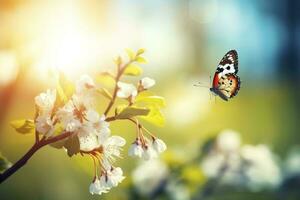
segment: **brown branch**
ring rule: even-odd
[[[115,85],[113,93],[113,96],[109,104],[104,113],[105,117],[106,116],[112,107],[115,102],[117,94],[118,89],[118,85],[117,85],[127,66],[128,66],[136,60],[131,60],[122,67],[119,65],[118,64],[118,69],[117,74],[115,80]]]
[[[43,139],[37,142],[35,142],[33,146],[29,149],[27,153],[9,168],[1,174],[0,175],[0,183],[4,182],[4,181],[12,175],[18,170],[26,164],[27,162],[34,154],[36,152],[41,148],[51,143],[53,143],[66,138],[73,134],[70,132],[66,132],[64,133],[63,133],[54,137],[46,139]]]

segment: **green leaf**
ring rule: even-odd
[[[118,105],[115,109],[115,113],[119,114],[120,113],[126,108],[129,106],[126,104],[120,104],[122,105]]]
[[[126,48],[128,49],[125,49],[126,52],[130,60],[134,60],[136,56],[136,55],[132,49]]]
[[[67,78],[63,73],[60,73],[58,83],[56,88],[57,90],[57,97],[58,97],[56,101],[56,105],[60,106],[61,105],[67,102],[72,96],[74,94],[75,88],[74,84],[68,79]]]
[[[64,146],[67,150],[67,153],[69,157],[70,157],[80,152],[80,146],[79,137],[78,139],[77,135],[73,135],[75,136],[71,136],[65,141]]]
[[[137,55],[140,55],[144,53],[145,51],[146,50],[142,48],[137,51]]]
[[[125,75],[137,76],[142,74],[143,71],[141,67],[137,65],[131,64],[127,66],[124,72]]]
[[[118,119],[124,119],[131,118],[137,116],[143,116],[148,115],[148,114],[150,110],[146,108],[140,108],[138,107],[130,106],[125,108],[115,117]]]
[[[163,97],[159,96],[138,96],[135,101],[135,104],[143,104],[153,106],[164,107],[166,106],[165,99]]]
[[[153,107],[149,107],[150,111],[148,115],[146,116],[140,116],[140,118],[146,120],[144,121],[148,121],[148,122],[153,124],[154,125],[162,127],[165,123],[165,119],[159,108],[155,106],[151,106]]]
[[[147,60],[144,58],[140,56],[139,55],[136,59],[137,62],[141,64],[143,64],[147,63]]]
[[[28,134],[35,133],[35,125],[33,120],[27,119],[22,119],[20,120],[15,120],[10,122],[10,125],[18,132],[22,134]]]
[[[113,75],[111,73],[107,72],[102,72],[104,73],[100,73],[96,78],[96,81],[101,84],[106,86],[110,87],[115,85],[115,79]]]
[[[104,88],[101,88],[97,89],[97,92],[110,100],[112,99],[112,96],[108,90]]]
[[[12,164],[0,153],[0,173],[4,172],[4,171],[10,167],[11,167]]]
[[[122,63],[122,59],[119,55],[114,61],[117,66],[121,64]]]

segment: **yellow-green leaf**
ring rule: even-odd
[[[57,89],[57,96],[56,105],[61,105],[62,103],[66,103],[71,97],[74,94],[75,88],[74,84],[62,73],[60,73],[59,76],[59,78],[56,89]]]
[[[110,100],[112,99],[112,96],[108,90],[104,88],[101,88],[97,89],[97,92]]]
[[[10,167],[11,167],[11,163],[0,153],[0,173],[4,172],[4,171]]]
[[[101,84],[105,86],[111,87],[115,85],[115,79],[113,75],[108,72],[102,72],[104,73],[100,73],[96,78],[96,81]]]
[[[124,119],[131,118],[137,116],[143,116],[148,115],[148,114],[150,110],[146,108],[142,108],[130,106],[125,108],[115,117],[118,119]]]
[[[142,48],[137,51],[137,55],[140,55],[144,53],[145,51],[146,50]]]
[[[137,65],[131,64],[127,66],[124,72],[125,75],[137,76],[142,74],[143,71],[141,67]]]
[[[147,63],[146,59],[144,57],[138,56],[136,59],[137,62],[143,64]]]
[[[128,107],[128,105],[122,104],[123,105],[118,105],[115,109],[115,111],[116,115],[117,115],[123,111],[124,109]]]
[[[116,65],[121,65],[122,61],[122,59],[119,55],[114,61]]]
[[[146,116],[140,116],[140,118],[146,120],[144,121],[148,121],[148,122],[160,127],[164,125],[165,123],[165,119],[162,113],[158,107],[154,106],[150,106],[149,108],[150,110],[149,114]]]
[[[135,104],[143,104],[153,106],[164,107],[166,106],[165,99],[163,97],[159,96],[138,96],[135,101]]]
[[[126,52],[130,60],[134,60],[136,56],[136,55],[132,49],[126,48],[128,49],[125,49]]]
[[[28,134],[35,133],[35,125],[33,120],[27,119],[22,119],[20,120],[15,120],[10,122],[10,125],[18,132],[24,134]]]
[[[67,150],[68,157],[69,155],[70,157],[80,152],[80,146],[79,137],[78,139],[77,135],[73,135],[75,136],[71,136],[65,141],[64,146]]]

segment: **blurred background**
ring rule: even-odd
[[[125,171],[126,181],[109,193],[101,196],[89,195],[88,188],[92,178],[91,163],[78,158],[71,159],[62,151],[47,147],[41,150],[19,171],[0,186],[0,199],[179,199],[299,199],[300,173],[299,127],[300,77],[300,63],[299,59],[300,41],[300,2],[296,0],[249,1],[237,0],[162,0],[143,1],[133,0],[92,0],[88,1],[78,0],[27,0],[0,0],[0,150],[12,163],[20,158],[34,142],[34,136],[17,134],[9,125],[10,120],[22,118],[31,118],[34,114],[34,97],[42,91],[55,86],[53,70],[61,70],[74,81],[82,74],[88,74],[92,76],[113,66],[113,58],[128,48],[136,49],[145,48],[148,64],[144,65],[144,75],[155,78],[157,82],[155,89],[157,94],[166,98],[167,106],[164,110],[166,125],[162,128],[153,127],[149,124],[144,125],[165,140],[169,150],[158,160],[142,163],[127,156],[128,144],[124,151],[124,159],[118,163]],[[236,49],[239,54],[239,73],[242,83],[239,95],[228,102],[211,99],[208,88],[196,87],[192,86],[199,81],[208,86],[218,63],[224,54],[231,49]],[[225,178],[231,169],[231,159],[223,159],[228,157],[227,146],[236,146],[230,153],[239,151],[238,165],[257,166],[253,169],[237,168],[231,178]],[[132,140],[134,136],[134,128],[123,123],[111,125],[113,132]],[[157,176],[144,177],[149,173]],[[262,176],[268,172],[269,176]]]

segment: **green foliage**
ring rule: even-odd
[[[154,124],[152,125],[160,126],[160,127],[164,126],[165,122],[165,119],[159,107],[155,106],[150,106],[147,108],[151,110],[150,111],[148,115],[146,116],[140,116],[140,118],[146,120],[144,121],[149,121],[147,122]]]
[[[136,59],[137,62],[141,64],[146,64],[147,62],[145,58],[140,56],[139,55]]]
[[[35,125],[33,120],[29,119],[21,119],[19,120],[15,120],[10,122],[10,125],[19,133],[24,134],[28,134],[35,133]]]
[[[148,114],[150,110],[147,108],[141,108],[133,106],[131,106],[124,108],[116,117],[116,119],[126,119],[138,116],[144,116],[148,115]]]
[[[112,99],[112,96],[108,90],[104,88],[99,88],[98,87],[97,92],[110,100]]]
[[[134,64],[131,64],[127,66],[124,72],[125,75],[136,76],[138,76],[142,74],[143,73],[143,69],[139,66]]]
[[[128,48],[126,49],[125,50],[130,60],[134,60],[136,56],[136,52],[135,54],[134,51],[131,49]]]
[[[73,83],[68,79],[67,78],[63,73],[60,73],[59,76],[59,78],[56,89],[57,89],[57,94],[56,105],[59,106],[64,104],[70,99],[73,94],[75,90],[75,87]]]
[[[11,164],[0,152],[0,173],[2,173],[3,172],[11,166]]]
[[[156,106],[162,108],[160,107],[164,107],[166,106],[165,99],[163,97],[154,95],[153,96],[149,95],[141,95],[137,96],[137,97],[135,101],[135,104],[143,104],[152,106]]]
[[[142,116],[141,118],[157,126],[162,126],[165,124],[165,120],[163,115],[161,111],[161,108],[166,106],[165,100],[163,97],[155,95],[152,93],[148,91],[143,91],[145,92],[141,92],[137,97],[134,105],[140,106],[144,106],[150,109],[150,111],[148,115],[146,116]]]
[[[115,79],[113,75],[111,73],[107,72],[102,72],[104,73],[100,73],[96,78],[96,81],[101,84],[105,86],[110,87],[114,85],[115,85]]]
[[[137,51],[137,55],[140,55],[144,53],[145,51],[146,50],[142,48]]]

